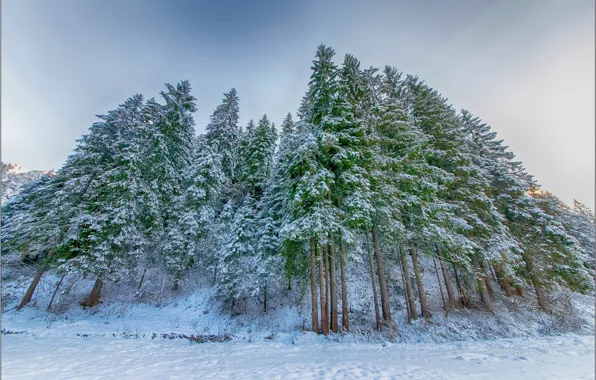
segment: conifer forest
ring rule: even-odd
[[[20,262],[30,267],[14,310],[36,307],[55,313],[72,279],[82,278],[92,285],[78,290],[86,295],[67,307],[89,310],[112,303],[114,296],[108,288],[157,307],[178,294],[191,294],[199,284],[213,289],[213,299],[225,315],[241,315],[251,307],[264,315],[282,302],[307,310],[302,328],[324,336],[367,330],[400,335],[399,323],[431,323],[438,313],[470,312],[498,316],[504,304],[531,308],[547,315],[573,313],[556,299],[559,293],[594,295],[595,237],[594,212],[577,200],[572,207],[539,185],[507,145],[481,118],[466,110],[456,110],[445,97],[420,78],[403,73],[391,66],[365,68],[355,56],[337,57],[333,48],[320,44],[312,62],[310,80],[298,110],[288,110],[284,120],[270,120],[265,114],[245,125],[238,124],[243,95],[230,88],[211,115],[205,134],[196,134],[193,114],[201,104],[193,95],[190,81],[167,84],[157,98],[136,94],[99,116],[79,140],[61,169],[24,185],[20,192],[2,206],[2,246],[3,272]],[[32,304],[46,276],[52,275],[49,302]],[[357,294],[352,291],[356,282],[363,288]],[[354,305],[368,305],[364,313]]]

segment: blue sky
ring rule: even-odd
[[[447,97],[458,108],[466,108],[491,125],[544,187],[571,203],[574,197],[594,208],[594,4],[592,0],[548,1],[469,0],[449,1],[156,1],[2,0],[2,160],[37,169],[59,168],[75,145],[75,140],[85,133],[97,114],[104,113],[135,93],[156,97],[164,83],[190,79],[199,110],[195,115],[197,131],[202,132],[224,92],[235,86],[241,99],[241,124],[266,114],[278,125],[288,111],[294,113],[307,86],[311,63],[318,44],[324,43],[336,49],[338,64],[346,52],[356,55],[365,67],[391,65],[406,73],[416,74]]]

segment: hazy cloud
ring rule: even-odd
[[[317,44],[324,43],[336,48],[338,64],[347,52],[359,57],[364,67],[391,65],[405,72],[415,74],[446,96],[458,108],[466,108],[492,126],[543,185],[569,203],[575,197],[594,208],[594,5],[591,0],[557,1],[397,1],[325,1],[280,1],[258,2],[232,1],[81,1],[3,0],[2,5],[2,159],[31,168],[59,168],[79,139],[95,119],[94,115],[105,112],[135,93],[157,97],[164,83],[190,78],[200,108],[195,117],[198,132],[203,131],[209,116],[227,90],[236,86],[241,100],[241,123],[267,115],[278,125],[287,112],[295,112],[306,87]]]

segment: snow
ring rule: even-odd
[[[212,299],[214,289],[209,286],[187,286],[196,289],[188,294],[164,297],[162,307],[114,296],[123,289],[106,284],[105,295],[111,302],[83,311],[75,302],[65,311],[57,314],[44,312],[57,277],[49,274],[38,290],[31,305],[16,313],[13,307],[18,298],[7,303],[2,315],[2,373],[6,379],[194,379],[311,379],[315,378],[380,379],[587,379],[594,378],[594,333],[592,328],[583,335],[540,336],[540,326],[526,312],[515,317],[503,310],[498,319],[480,311],[463,311],[446,316],[436,313],[431,324],[420,320],[411,325],[403,324],[404,316],[399,313],[395,315],[401,335],[395,344],[375,334],[354,333],[343,336],[335,335],[328,337],[300,331],[306,310],[290,307],[288,298],[278,305],[282,298],[272,298],[272,307],[266,316],[255,311],[233,317],[219,308],[219,304]],[[231,335],[232,341],[198,344],[177,337],[207,334],[218,336]],[[587,302],[589,297],[582,296],[578,301],[581,314],[594,319],[593,305]],[[4,295],[23,294],[24,284],[3,282]],[[93,280],[77,281],[77,299],[88,292]],[[507,335],[516,337],[489,341],[485,338]],[[361,298],[354,288],[354,299]],[[177,339],[163,338],[167,334]]]
[[[169,341],[133,340],[97,338],[66,338],[48,337],[38,338],[19,335],[4,335],[2,343],[2,375],[8,379],[120,379],[124,378],[147,379],[187,379],[191,378],[212,379],[317,379],[322,378],[345,379],[499,379],[594,379],[594,336],[573,336],[545,337],[534,339],[507,339],[492,341],[460,342],[437,344],[342,344],[306,339],[295,344],[258,342],[252,343],[236,342],[195,344],[180,340]]]
[[[8,163],[9,164],[2,163],[2,204],[3,204],[16,195],[24,184],[38,180],[43,174],[55,175],[54,171],[40,170],[30,170],[16,164]]]

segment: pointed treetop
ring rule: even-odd
[[[288,134],[293,132],[294,128],[294,122],[293,122],[291,113],[288,113],[282,123],[282,127],[281,127],[283,135],[284,134]]]
[[[251,119],[248,123],[246,127],[246,135],[248,136],[252,135],[255,129],[255,125],[253,120]]]

